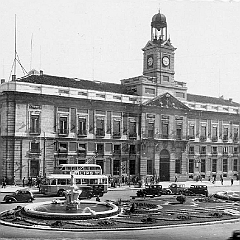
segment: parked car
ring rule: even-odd
[[[187,195],[198,195],[202,194],[203,195],[208,196],[208,190],[206,185],[192,185],[184,191],[184,194]]]
[[[81,185],[80,190],[82,190],[81,194],[79,195],[79,199],[90,199],[94,196],[92,187],[90,186],[82,186]]]
[[[184,184],[173,183],[169,185],[168,188],[163,188],[163,194],[183,194],[185,192],[186,188]]]
[[[147,186],[143,189],[138,190],[137,192],[137,196],[139,197],[143,197],[149,195],[154,197],[155,196],[161,196],[162,192],[162,185],[149,185]]]
[[[21,190],[18,190],[10,194],[5,195],[4,199],[2,200],[7,203],[20,202],[32,202],[34,200],[34,196],[32,192],[28,190],[24,190],[25,189]]]

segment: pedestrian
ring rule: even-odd
[[[220,179],[222,186],[223,184],[223,177],[224,176],[220,175]]]
[[[232,176],[231,179],[231,187],[233,185],[233,181],[234,181]]]
[[[216,174],[215,176],[214,174],[212,183],[215,184],[216,178]]]
[[[22,186],[25,187],[25,176],[22,180]]]
[[[211,181],[211,177],[209,175],[208,179],[209,183]]]
[[[179,181],[178,180],[176,175],[175,178],[175,182]]]
[[[2,188],[5,188],[6,186],[6,178],[4,177],[2,181]]]
[[[13,185],[16,186],[16,183],[15,176],[13,176]]]

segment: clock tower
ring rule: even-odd
[[[174,51],[177,49],[172,46],[171,41],[167,37],[167,24],[166,17],[159,12],[152,17],[151,28],[151,39],[142,50],[144,51],[143,75],[157,78],[156,79],[156,83],[165,86],[169,86],[174,85]]]

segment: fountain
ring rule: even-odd
[[[97,218],[104,217],[108,217],[119,214],[119,208],[115,205],[113,203],[88,200],[79,200],[79,195],[81,194],[82,190],[78,188],[75,182],[74,173],[71,173],[71,184],[69,189],[65,193],[66,200],[54,199],[56,200],[51,201],[36,203],[32,203],[27,205],[22,208],[21,213],[22,217],[27,217],[44,219],[57,220],[79,220]]]

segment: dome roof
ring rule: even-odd
[[[167,24],[165,15],[164,15],[159,12],[160,13],[155,14],[152,18],[151,26],[154,28],[155,28],[159,31],[162,28],[167,27]]]

